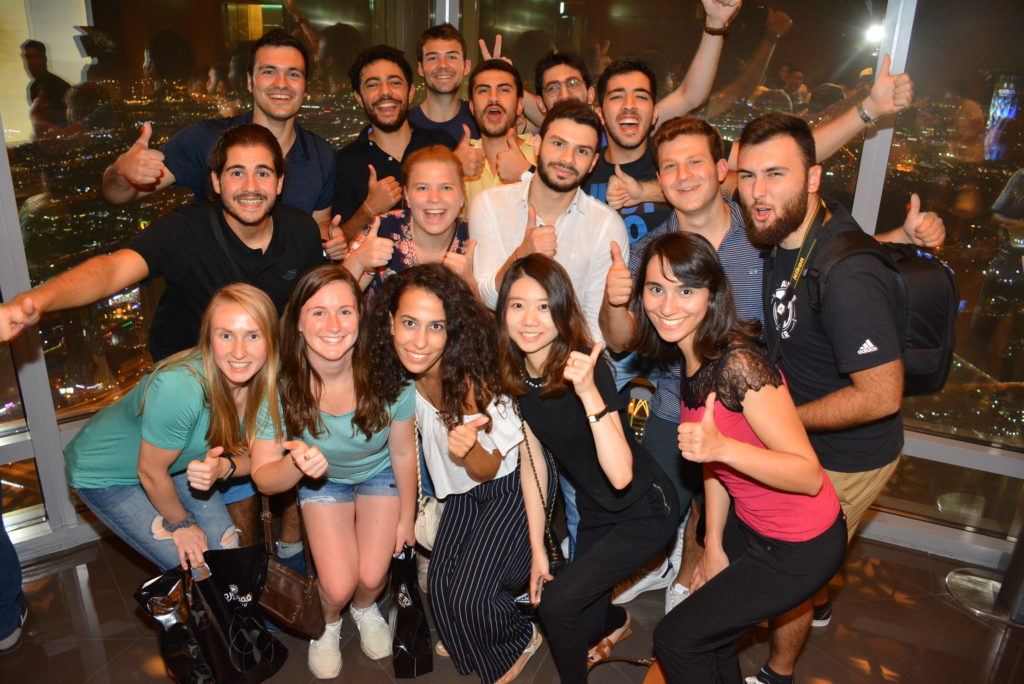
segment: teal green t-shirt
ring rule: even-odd
[[[182,366],[166,369],[145,377],[122,399],[93,416],[65,449],[67,470],[71,487],[92,489],[118,485],[139,484],[138,463],[141,439],[163,449],[180,450],[180,454],[167,471],[172,475],[185,471],[190,460],[202,458],[209,447],[205,439],[209,424],[209,408],[204,397],[205,378],[201,362],[197,358]],[[144,399],[144,411],[138,415]]]
[[[300,437],[290,437],[318,447],[328,460],[329,465],[327,477],[330,481],[352,485],[367,481],[390,466],[390,452],[388,446],[390,426],[372,435],[369,440],[352,425],[354,411],[336,416],[320,411],[325,430],[315,439],[306,431]],[[410,420],[415,412],[415,386],[409,382],[403,389],[395,402],[388,407],[392,422]],[[267,419],[266,401],[261,408],[259,424],[266,427],[260,430],[257,436],[261,439],[276,439]]]

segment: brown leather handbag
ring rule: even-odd
[[[268,563],[266,580],[259,604],[264,613],[278,625],[297,636],[309,639],[318,639],[324,634],[325,626],[317,580],[312,577],[313,565],[308,549],[308,539],[304,544],[306,575],[301,575],[276,559],[271,526],[272,517],[267,496],[262,496],[262,518],[266,543],[268,547]]]

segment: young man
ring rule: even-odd
[[[466,43],[460,32],[450,22],[428,28],[420,35],[417,46],[417,71],[424,80],[426,91],[424,100],[409,111],[409,120],[415,128],[442,128],[456,141],[461,141],[465,134],[464,125],[469,127],[469,136],[474,139],[479,137],[479,132],[468,102],[459,97],[459,91],[464,79],[470,72],[471,64],[466,55]]]
[[[150,123],[144,124],[139,139],[104,172],[102,189],[105,197],[114,204],[124,204],[175,184],[190,187],[198,200],[213,194],[207,163],[210,152],[224,132],[241,124],[256,123],[271,131],[284,154],[285,172],[281,201],[311,214],[327,238],[335,180],[334,151],[326,140],[297,125],[297,115],[305,96],[309,62],[308,54],[301,43],[279,28],[268,32],[253,45],[249,60],[248,83],[254,106],[250,112],[231,118],[200,121],[174,134],[160,151],[149,147],[152,130]]]
[[[63,79],[48,71],[48,61],[45,44],[36,40],[28,39],[21,44],[21,55],[26,72],[32,79],[27,90],[27,98],[37,135],[47,127],[61,128],[68,126],[67,109],[64,96],[72,86]]]
[[[890,275],[876,259],[866,255],[851,256],[832,268],[820,310],[810,307],[806,271],[826,251],[829,241],[842,232],[861,229],[843,207],[820,198],[821,168],[815,164],[814,140],[806,123],[797,117],[779,113],[766,115],[748,123],[741,135],[738,180],[740,197],[750,240],[755,246],[770,251],[765,263],[764,294],[765,339],[785,378],[818,458],[835,486],[852,537],[864,512],[894,472],[904,442],[900,410],[903,383],[903,368],[895,302],[888,284]],[[810,601],[772,622],[770,661],[748,682],[791,683],[794,663],[807,637],[814,613],[826,622],[832,612],[826,603],[815,612]]]
[[[421,129],[412,127],[408,120],[409,107],[414,93],[411,67],[400,50],[385,45],[375,45],[363,51],[350,68],[349,75],[356,101],[363,109],[369,122],[356,139],[336,154],[336,182],[333,205],[334,211],[343,217],[342,231],[349,240],[354,239],[376,215],[389,211],[401,202],[403,178],[401,164],[406,155],[418,149],[436,144],[442,144],[454,150],[457,142],[442,129]]]
[[[500,59],[491,59],[482,62],[475,67],[469,79],[470,107],[481,136],[470,144],[484,152],[484,163],[478,176],[466,178],[466,205],[471,206],[474,198],[484,190],[504,184],[521,181],[523,173],[534,170],[535,153],[532,143],[532,136],[516,134],[516,120],[523,109],[523,84],[518,71],[509,63]]]
[[[628,242],[624,225],[618,215],[605,205],[582,192],[580,183],[596,162],[600,122],[589,106],[571,99],[556,105],[548,113],[541,127],[537,171],[527,180],[486,190],[477,197],[470,210],[470,234],[477,242],[474,264],[480,294],[485,304],[492,308],[496,303],[498,287],[507,268],[517,259],[534,252],[540,252],[552,257],[564,267],[573,283],[584,314],[596,339],[602,339],[598,319],[604,288],[604,279],[611,262],[609,244],[613,242],[628,255]]]

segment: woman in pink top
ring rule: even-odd
[[[714,248],[700,235],[677,231],[654,240],[647,249],[632,303],[638,315],[637,351],[663,361],[685,358],[679,443],[682,457],[703,464],[706,502],[705,554],[692,580],[691,594],[665,617],[655,632],[655,647],[669,682],[741,682],[741,677],[733,642],[755,624],[783,613],[812,596],[838,570],[845,550],[846,530],[838,499],[812,448],[780,373],[767,359],[756,341],[757,327],[736,317],[730,287]]]

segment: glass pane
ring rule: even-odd
[[[1010,477],[991,474],[904,455],[893,477],[875,503],[875,507],[891,512],[899,513],[1014,541],[1020,536],[1022,516],[1024,512],[1024,481]]]
[[[915,81],[915,105],[899,117],[882,198],[879,226],[900,224],[910,193],[919,193],[926,208],[940,213],[949,232],[941,257],[956,271],[961,300],[953,371],[942,394],[903,401],[907,427],[1020,450],[1024,449],[1024,261],[1024,173],[1013,175],[1024,166],[1024,112],[1020,107],[1024,76],[1024,50],[1017,29],[1024,21],[1024,5],[1014,0],[999,0],[986,6],[986,12],[966,14],[967,6],[954,0],[935,0],[918,6],[907,65]],[[947,60],[950,45],[982,44],[986,49],[957,51],[956,60]]]
[[[0,479],[3,489],[3,523],[9,534],[47,521],[46,512],[34,459],[25,460],[0,466]]]
[[[26,426],[18,382],[12,356],[8,345],[0,345],[0,436],[25,430]],[[4,300],[0,296],[0,301]]]

